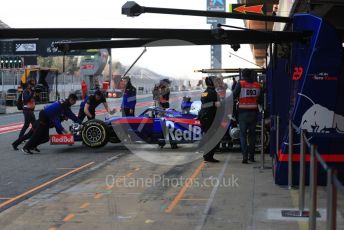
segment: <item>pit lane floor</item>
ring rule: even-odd
[[[43,153],[32,157],[10,150],[9,142],[18,135],[17,131],[0,136],[3,147],[0,151],[1,162],[0,205],[47,183],[52,183],[28,194],[7,206],[0,214],[0,229],[149,229],[297,229],[307,229],[307,219],[283,219],[280,215],[281,209],[295,209],[297,205],[297,192],[275,186],[272,180],[271,170],[258,170],[259,163],[242,166],[240,153],[217,153],[216,157],[222,161],[218,164],[204,164],[201,159],[179,166],[155,164],[138,157],[130,152],[122,145],[108,145],[104,148],[97,150],[88,149],[80,145],[72,146],[42,146]],[[150,148],[149,151],[164,154],[172,161],[179,152],[185,150],[185,146],[173,151],[167,146],[162,151],[158,148]],[[322,217],[318,228],[324,228],[325,190],[319,187],[319,205]],[[343,226],[342,213],[338,213],[339,228]],[[171,104],[178,109],[180,102]],[[151,101],[148,97],[143,101]],[[216,186],[218,177],[220,184]],[[144,109],[138,108],[137,113]],[[342,203],[344,198],[339,198]],[[60,177],[59,181],[53,181]]]
[[[73,229],[240,229],[307,229],[307,219],[301,218],[282,218],[280,213],[282,209],[294,209],[297,204],[297,193],[274,185],[270,170],[262,170],[257,167],[259,163],[241,165],[241,157],[239,153],[219,153],[215,155],[222,162],[218,163],[204,163],[201,159],[182,165],[176,166],[162,165],[151,163],[133,154],[125,154],[119,153],[118,158],[112,160],[100,168],[91,168],[75,176],[39,193],[23,202],[0,213],[0,225],[2,230],[27,229],[44,230]],[[321,217],[318,223],[319,230],[325,228],[325,193],[323,188],[319,188],[318,200]],[[338,230],[343,228],[343,217],[338,217]],[[171,154],[172,150],[167,148],[156,152]]]
[[[21,126],[13,126],[13,122],[22,124],[23,114],[13,114],[0,116],[0,178],[0,212],[13,205],[29,197],[47,187],[75,174],[82,172],[88,168],[101,163],[116,156],[120,153],[129,153],[124,146],[120,145],[109,144],[103,148],[99,149],[91,149],[84,147],[81,143],[77,143],[73,146],[53,146],[49,144],[40,145],[41,153],[30,156],[24,154],[20,151],[13,151],[11,144],[18,136]],[[136,114],[140,113],[147,107],[153,104],[151,95],[138,95]],[[179,110],[181,98],[186,92],[173,92],[170,98],[174,97],[177,100],[171,100],[171,106]],[[108,100],[111,108],[120,108],[121,99]],[[99,106],[97,118],[104,119],[105,115],[102,106]],[[188,94],[193,96],[193,100],[199,99],[200,92],[188,92]],[[73,106],[73,112],[78,113],[78,106]],[[67,129],[69,122],[63,122],[64,125]],[[116,114],[120,117],[120,112]],[[51,133],[55,132],[51,129]]]

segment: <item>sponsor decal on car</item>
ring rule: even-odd
[[[166,121],[167,135],[167,140],[178,141],[197,141],[201,140],[202,136],[202,130],[200,126],[194,126],[190,124],[187,125],[187,127],[179,125],[172,121]]]
[[[54,135],[51,135],[50,138],[50,143],[53,145],[61,145],[68,144],[72,144],[76,143],[74,141],[74,136],[71,134],[58,134]]]

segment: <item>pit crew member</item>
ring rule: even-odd
[[[122,103],[121,108],[123,118],[124,117],[131,116],[135,116],[136,95],[136,89],[132,84],[130,78],[127,76],[122,79],[125,80],[126,87],[124,91]]]
[[[85,99],[80,105],[80,107],[78,117],[82,122],[87,115],[88,120],[95,119],[95,114],[96,106],[97,108],[102,102],[107,112],[111,114],[115,113],[116,111],[115,109],[111,110],[110,109],[106,101],[106,99],[102,92],[103,91],[97,90],[94,94],[87,97]]]
[[[35,149],[38,145],[42,144],[42,140],[49,140],[49,128],[51,123],[56,119],[63,114],[75,122],[80,124],[83,122],[76,117],[74,113],[71,111],[70,107],[76,103],[77,97],[75,94],[70,94],[68,98],[65,100],[58,101],[52,104],[47,106],[42,110],[40,111],[39,116],[39,124],[37,128],[29,140],[25,145],[22,150],[25,154],[32,154],[31,150]],[[69,133],[65,130],[65,134]]]
[[[24,124],[19,134],[19,138],[23,136],[31,123],[32,127],[33,126],[36,119],[35,116],[34,112],[35,106],[35,98],[34,100],[35,92],[35,83],[36,83],[34,79],[30,79],[28,83],[26,88],[22,94],[23,107],[24,123]]]
[[[255,147],[256,131],[255,133],[258,110],[258,104],[261,104],[262,100],[261,92],[261,88],[260,84],[256,80],[256,73],[253,71],[248,69],[244,69],[242,73],[243,79],[239,81],[235,88],[233,92],[233,98],[239,98],[238,112],[239,116],[240,136],[240,140],[243,157],[242,163],[247,165],[248,161],[255,162],[254,155]]]
[[[215,132],[216,128],[209,129],[212,125],[216,115],[217,108],[221,105],[219,96],[215,89],[214,81],[214,77],[208,77],[204,80],[207,86],[206,90],[202,93],[201,98],[202,107],[199,113],[199,117],[202,128],[205,133],[205,134],[202,139],[200,145],[200,147],[202,150],[207,143],[204,137],[209,135],[210,137]],[[210,151],[204,152],[203,159],[204,157],[204,161],[211,162],[220,162],[217,160],[213,158],[214,154],[217,147],[218,142]]]

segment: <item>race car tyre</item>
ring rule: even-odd
[[[109,137],[109,132],[107,127],[105,123],[99,120],[90,120],[86,122],[85,122],[82,128],[81,133],[82,141],[87,147],[94,148],[98,148],[102,147],[107,144]]]

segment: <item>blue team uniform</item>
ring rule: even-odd
[[[59,101],[45,107],[39,114],[39,124],[37,128],[29,140],[24,147],[24,149],[30,149],[28,150],[35,148],[40,144],[42,143],[42,140],[49,140],[49,129],[52,123],[58,129],[63,130],[60,119],[59,120],[60,116],[64,115],[75,122],[81,124],[81,122],[75,115],[71,110],[69,105],[63,101]]]
[[[123,96],[121,108],[122,108],[122,115],[125,116],[133,116],[135,115],[136,97],[136,88],[131,85],[125,89]]]

